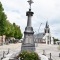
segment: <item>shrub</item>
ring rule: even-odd
[[[33,52],[25,51],[21,52],[17,57],[18,59],[20,56],[20,60],[40,60],[40,59],[37,53]]]

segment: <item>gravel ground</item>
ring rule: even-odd
[[[11,53],[17,50],[17,49],[21,49],[21,43],[15,43],[17,44],[12,44],[0,46],[0,59],[3,55],[3,51],[5,51],[5,56],[8,52],[8,49],[10,53]]]
[[[36,44],[36,52],[42,54],[43,54],[43,49],[45,52],[45,54],[49,59],[50,55],[49,55],[51,52],[52,58],[54,60],[60,60],[59,54],[60,52],[58,49],[58,45],[52,45],[40,44]],[[0,46],[0,58],[1,58],[3,54],[2,54],[4,50],[6,55],[7,51],[8,53],[8,48],[10,53],[11,53],[18,50],[19,49],[20,51],[21,47],[21,43],[15,43],[17,44],[12,44]]]
[[[39,53],[43,54],[43,49],[45,53],[45,54],[49,59],[50,56],[50,52],[51,54],[51,58],[54,60],[60,60],[59,54],[60,52],[60,50],[58,50],[58,45],[48,45],[42,44],[38,44],[38,46],[36,48],[36,52]]]

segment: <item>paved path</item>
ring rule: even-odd
[[[51,53],[52,55],[52,59],[55,60],[60,60],[59,54],[60,52],[58,49],[58,45],[51,45],[39,44],[37,45],[36,43],[36,52],[42,54],[43,54],[43,50],[45,50],[45,53],[48,58],[49,58],[49,54]],[[2,56],[2,52],[5,51],[7,52],[9,47],[11,54],[13,51],[17,51],[17,49],[21,49],[21,43],[16,43],[18,44],[12,44],[0,46],[0,58]]]
[[[3,55],[3,51],[5,51],[5,55],[8,51],[8,48],[10,53],[11,53],[17,50],[17,49],[21,49],[21,43],[15,43],[17,44],[12,44],[0,46],[0,59]]]
[[[52,56],[52,59],[55,60],[60,60],[59,54],[60,52],[58,49],[58,45],[48,45],[42,44],[38,44],[38,46],[36,46],[36,52],[39,53],[43,54],[43,50],[45,50],[45,53],[48,58],[51,56],[49,55],[51,52]]]

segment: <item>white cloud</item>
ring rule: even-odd
[[[32,11],[34,11],[34,14],[32,18],[32,26],[34,27],[34,31],[38,31],[40,24],[40,23],[44,23],[41,25],[40,32],[42,32],[45,26],[45,23],[48,19],[50,26],[52,35],[60,39],[60,35],[59,37],[60,33],[60,26],[59,28],[60,22],[60,0],[33,0],[34,2],[34,4],[32,4]],[[24,31],[25,27],[27,22],[26,11],[28,11],[29,6],[27,2],[27,0],[0,0],[2,3],[5,10],[4,10],[7,15],[8,19],[11,23],[15,22],[17,24],[21,26],[22,31]],[[57,35],[56,36],[56,34],[57,34]]]

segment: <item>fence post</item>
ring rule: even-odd
[[[45,51],[46,50],[43,50],[43,54],[41,54],[46,56]]]
[[[9,54],[10,50],[8,47],[8,51],[7,54]]]
[[[6,57],[4,55],[5,53],[5,51],[3,51],[3,57],[2,55],[1,60]]]
[[[3,51],[3,58],[5,57],[4,54],[5,56],[5,51]]]
[[[1,56],[1,60],[3,59]]]
[[[50,56],[49,60],[52,60],[51,56],[51,52],[50,54]]]
[[[60,58],[60,54],[59,52],[59,56]]]
[[[19,59],[20,60],[20,56]]]

